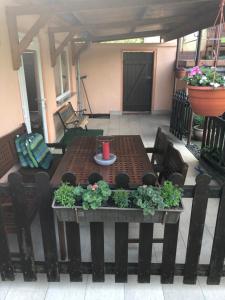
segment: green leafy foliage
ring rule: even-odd
[[[166,208],[169,208],[179,206],[181,200],[182,194],[182,189],[174,185],[173,184],[173,183],[169,181],[165,181],[163,185],[160,190],[161,197],[163,198],[163,201]]]
[[[116,205],[117,206],[121,208],[128,208],[129,206],[129,192],[123,189],[118,189],[113,192],[113,196],[112,197]]]
[[[99,207],[103,204],[103,202],[108,200],[109,196],[111,195],[111,191],[108,184],[105,181],[101,180],[102,181],[98,181],[96,184],[90,185],[89,184],[87,188],[84,192],[82,196],[83,204],[83,209],[87,210],[90,209],[95,209]]]
[[[160,192],[160,189],[156,187],[150,186],[139,186],[137,190],[133,192],[132,197],[135,204],[139,207],[143,209],[144,216],[145,215],[150,215],[148,214],[154,215],[155,211],[155,209],[163,209],[165,205],[164,204],[163,199]]]
[[[193,121],[195,127],[197,125],[200,127],[198,128],[202,128],[203,130],[205,118],[204,116],[196,115],[195,113]]]
[[[81,186],[74,187],[70,185],[67,183],[62,183],[59,188],[55,191],[54,196],[57,203],[62,205],[63,206],[67,207],[72,208],[75,206],[77,200],[81,197],[84,190]]]

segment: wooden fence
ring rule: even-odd
[[[105,263],[104,254],[104,222],[90,222],[91,262],[82,261],[82,254],[80,224],[75,222],[66,222],[67,247],[68,251],[68,260],[62,261],[58,259],[54,214],[51,206],[52,202],[53,191],[50,185],[48,174],[38,173],[34,184],[30,185],[23,183],[20,176],[16,173],[10,176],[9,185],[0,185],[0,197],[12,197],[13,203],[17,237],[19,248],[19,257],[13,258],[10,251],[4,224],[3,209],[0,204],[0,268],[2,280],[13,280],[16,272],[22,272],[25,281],[35,281],[37,273],[46,273],[48,281],[60,281],[60,273],[69,273],[71,281],[82,281],[82,275],[86,273],[92,274],[93,281],[103,282],[106,274],[115,274],[115,282],[126,282],[129,274],[138,274],[138,282],[149,282],[151,275],[161,275],[161,283],[173,283],[174,275],[182,275],[184,283],[195,284],[197,276],[208,276],[207,284],[219,284],[221,276],[225,276],[224,260],[225,252],[225,187],[219,188],[209,186],[210,178],[206,175],[199,175],[196,179],[196,186],[184,186],[184,197],[192,199],[192,205],[185,263],[180,265],[175,263],[179,225],[179,221],[174,224],[165,224],[163,240],[153,239],[153,233],[154,223],[140,223],[140,230],[138,239],[129,241],[128,234],[129,222],[115,223],[115,236],[110,238],[115,239],[115,261]],[[210,263],[201,265],[199,261],[208,200],[210,198],[219,198],[219,206],[211,254]],[[34,247],[31,236],[31,224],[27,217],[26,197],[38,204],[38,211],[40,218],[40,224],[43,243],[37,247],[43,247],[44,255],[44,261],[34,261]],[[163,243],[162,263],[152,263],[152,243]],[[138,263],[128,262],[128,246],[130,242],[139,244]]]
[[[170,123],[170,132],[174,134],[178,139],[182,140],[183,136],[189,138],[192,128],[193,115],[188,98],[185,91],[183,90],[178,90],[174,95],[172,101],[172,109]]]

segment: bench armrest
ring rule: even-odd
[[[61,149],[63,154],[65,154],[66,146],[64,144],[60,143],[47,143],[47,146],[50,148]]]
[[[155,153],[155,148],[153,147],[146,147],[145,149],[146,153]]]

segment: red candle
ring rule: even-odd
[[[102,148],[103,152],[103,158],[104,160],[108,160],[110,157],[110,147],[109,142],[103,142]]]

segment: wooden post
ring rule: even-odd
[[[199,175],[196,179],[196,185],[193,199],[191,215],[189,231],[187,248],[183,282],[189,284],[195,284],[197,279],[197,271],[201,249],[203,233],[208,200],[208,186],[210,182],[210,177],[207,175]]]
[[[14,276],[13,268],[11,260],[9,247],[6,233],[3,218],[3,209],[0,201],[0,269],[1,277],[2,281],[9,280],[14,280],[15,277]]]
[[[128,272],[127,268],[128,260],[128,223],[115,223],[115,281],[118,282],[127,282],[127,276]]]
[[[52,191],[50,186],[49,177],[48,173],[42,172],[35,175],[36,189],[37,199],[39,203],[40,207],[40,212],[39,210],[41,229],[45,260],[47,279],[52,282],[59,281],[59,272],[58,263],[57,248],[55,231],[55,227],[53,209],[51,208],[52,196]]]
[[[26,197],[25,188],[22,181],[22,176],[17,173],[11,173],[8,178],[9,183],[10,187],[10,192],[12,197],[13,203],[13,208],[17,230],[17,236],[22,267],[24,279],[26,281],[32,281],[36,280],[36,272],[35,268],[33,247],[30,226],[30,220],[28,219],[27,212]],[[28,199],[31,201],[34,199]]]
[[[195,62],[195,66],[199,65],[200,57],[201,46],[202,36],[202,30],[200,30],[199,32],[198,30],[198,35],[197,46],[196,53]]]
[[[207,281],[208,284],[219,284],[220,282],[221,277],[224,263],[225,253],[225,246],[224,248],[225,242],[225,186],[224,184],[222,191],[218,212],[216,226],[214,236],[212,249],[210,261],[209,273]]]

